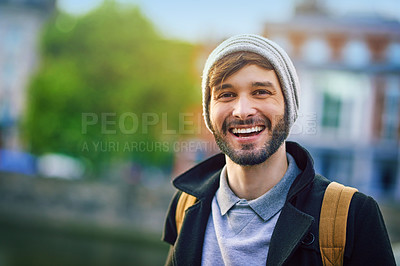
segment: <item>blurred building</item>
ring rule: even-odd
[[[266,23],[264,35],[280,44],[291,55],[298,70],[302,86],[300,118],[292,130],[291,139],[297,140],[308,148],[314,157],[317,170],[330,178],[358,188],[379,198],[400,199],[400,51],[400,22],[376,17],[351,16],[347,17],[333,17],[316,1],[307,1],[298,7],[293,19],[285,23]]]
[[[0,0],[0,148],[11,149],[20,149],[20,133],[18,129],[25,107],[27,86],[38,62],[38,43],[42,26],[46,20],[53,11],[55,7],[55,0]]]

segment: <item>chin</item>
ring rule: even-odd
[[[274,154],[275,154],[285,141],[288,136],[289,132],[288,123],[285,123],[285,116],[280,119],[275,127],[273,128],[269,139],[264,142],[260,147],[254,148],[255,144],[251,143],[247,144],[241,144],[239,148],[234,148],[228,139],[226,135],[214,130],[213,131],[214,136],[217,144],[222,152],[226,155],[235,163],[242,166],[248,166],[257,165],[263,163],[267,160]]]
[[[226,142],[222,139],[216,138],[217,143],[222,152],[226,155],[235,163],[242,166],[250,166],[257,165],[263,163],[271,157],[281,147],[285,140],[285,138],[280,138],[271,140],[265,143],[264,146],[258,149],[254,149],[253,145],[243,145],[240,150],[234,149]]]

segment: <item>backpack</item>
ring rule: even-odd
[[[343,265],[344,252],[346,239],[346,233],[348,212],[351,200],[357,189],[351,187],[347,187],[335,182],[331,182],[328,186],[325,192],[321,209],[319,229],[319,241],[322,260],[324,266],[331,265]]]
[[[343,265],[344,251],[346,239],[346,232],[348,212],[351,200],[357,189],[345,186],[335,182],[331,182],[326,189],[324,196],[320,214],[319,235],[319,242],[323,265],[325,266],[332,265]],[[176,221],[177,233],[179,234],[183,221],[186,210],[196,202],[197,198],[189,194],[182,192],[177,204],[175,219]]]

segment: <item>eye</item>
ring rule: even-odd
[[[273,94],[269,91],[264,89],[260,89],[255,91],[254,90],[253,95],[260,96],[272,95]]]
[[[235,95],[234,93],[230,92],[224,92],[220,94],[219,94],[217,98],[220,99],[229,99],[234,97]]]

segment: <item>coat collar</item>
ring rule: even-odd
[[[220,153],[200,163],[179,176],[173,180],[173,184],[176,188],[194,196],[199,199],[209,199],[213,197],[219,185],[219,174],[225,164],[225,154]]]
[[[209,199],[213,197],[219,185],[219,174],[225,163],[225,154],[220,153],[206,160],[185,172],[173,180],[173,184],[176,188],[194,196],[200,199]],[[298,144],[294,142],[286,141],[286,151],[291,154],[296,161],[297,166],[302,170],[302,173],[296,178],[291,187],[288,194],[288,199],[291,199],[308,185],[313,179],[315,174],[312,159],[309,153],[302,147]]]

